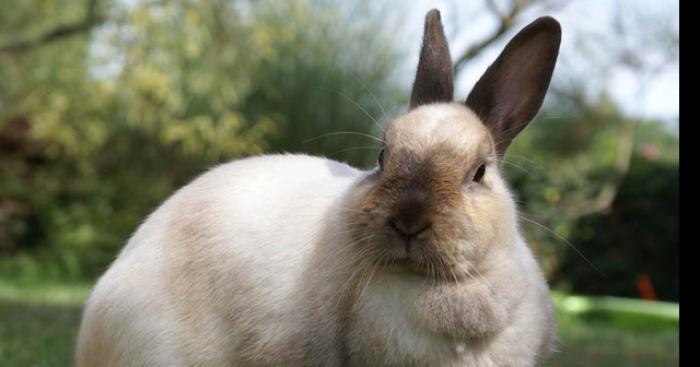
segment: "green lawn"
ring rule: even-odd
[[[559,352],[554,355],[547,366],[592,366],[603,367],[623,366],[654,367],[677,366],[679,362],[679,304],[663,302],[650,302],[612,297],[595,297],[569,296],[554,292],[553,296],[558,313]]]
[[[628,366],[643,367],[654,367],[679,366],[679,336],[677,327],[671,327],[652,329],[624,329],[603,321],[576,319],[560,314],[559,319],[559,350],[552,358],[546,366],[587,367],[591,366],[602,367]]]
[[[0,366],[7,367],[45,367],[72,366],[73,346],[80,320],[81,306],[89,291],[89,285],[41,285],[21,286],[0,281]]]
[[[80,319],[81,305],[89,291],[89,286],[84,284],[64,285],[40,285],[22,286],[0,281],[0,366],[6,367],[61,366],[72,366],[73,347]],[[675,322],[665,322],[664,309],[658,317],[638,318],[645,310],[634,313],[627,312],[624,317],[602,317],[600,312],[574,312],[559,300],[559,350],[546,366],[591,366],[602,367],[623,366],[648,367],[677,366],[679,356],[677,314],[677,304],[675,308]],[[606,299],[598,303],[600,309],[620,306]],[[630,320],[635,322],[623,322],[619,319]]]

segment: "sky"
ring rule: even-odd
[[[607,90],[628,116],[663,120],[672,132],[678,132],[679,98],[679,84],[678,49],[670,50],[649,41],[657,28],[673,29],[678,34],[678,4],[672,1],[650,0],[544,0],[544,2],[567,4],[553,9],[533,8],[521,15],[520,22],[507,35],[479,55],[457,77],[455,83],[455,99],[463,99],[487,67],[498,55],[510,38],[528,23],[540,16],[547,15],[555,17],[562,25],[562,44],[552,83],[562,85],[568,82],[567,77],[574,75],[584,80],[591,96],[603,89]],[[394,16],[393,21],[387,20],[387,27],[394,27],[397,45],[408,50],[406,62],[398,67],[401,78],[409,89],[414,75],[421,41],[424,16],[432,8],[440,9],[447,37],[449,41],[453,59],[472,44],[491,32],[496,26],[496,19],[489,13],[484,5],[486,0],[429,0],[401,1],[387,0],[389,14]],[[638,71],[619,67],[602,70],[599,65],[611,64],[612,50],[622,50],[625,46],[636,52],[643,63],[664,65],[650,77]],[[640,16],[646,21],[632,22],[625,37],[614,39],[611,20],[616,11],[624,15],[624,19],[633,20]],[[119,60],[101,66],[97,73],[104,75],[112,74],[119,69]],[[677,57],[669,62],[659,63],[655,60],[673,52]],[[139,0],[121,0],[122,4],[130,7]],[[604,40],[597,45],[585,44],[596,39]],[[507,4],[512,0],[493,0],[498,4]],[[636,29],[640,24],[645,26],[641,29]]]
[[[674,30],[678,35],[678,4],[671,1],[627,0],[572,0],[565,6],[555,10],[535,9],[523,14],[518,25],[499,42],[468,64],[465,70],[458,75],[455,84],[455,98],[464,98],[486,68],[498,55],[507,41],[528,23],[541,15],[551,15],[562,24],[562,42],[559,59],[552,83],[567,83],[565,76],[570,73],[584,79],[592,94],[603,88],[609,91],[613,98],[628,116],[663,120],[671,130],[677,131],[679,110],[679,86],[678,49],[669,50],[668,46],[655,44],[653,37],[655,29],[664,28]],[[406,7],[410,15],[404,23],[408,26],[403,34],[406,44],[412,45],[406,74],[414,73],[422,35],[423,19],[426,12],[433,8],[439,8],[450,45],[453,59],[471,44],[487,35],[496,27],[496,19],[487,12],[482,0],[472,1],[417,1]],[[621,50],[626,47],[639,55],[641,63],[664,65],[652,74],[621,67],[601,70],[595,66],[610,60],[613,50]],[[628,23],[627,35],[621,38],[613,38],[612,18],[617,10]],[[602,39],[603,48],[582,45],[583,41],[596,38]],[[675,52],[676,57],[667,62],[658,61],[664,56]],[[638,17],[642,17],[643,22],[633,22]],[[636,29],[640,24],[644,25],[643,29]]]

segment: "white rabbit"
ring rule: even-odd
[[[426,15],[424,38],[409,113],[387,123],[377,167],[365,172],[328,159],[299,155],[270,155],[239,160],[216,167],[174,194],[142,224],[105,274],[99,280],[86,305],[76,348],[77,366],[534,366],[549,354],[555,334],[554,312],[546,281],[518,229],[516,206],[498,168],[509,144],[537,113],[549,84],[558,52],[561,34],[559,24],[550,17],[539,18],[516,35],[476,85],[464,104],[453,102],[453,67],[437,9]]]

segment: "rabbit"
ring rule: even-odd
[[[516,34],[476,84],[464,103],[453,101],[453,69],[439,11],[433,9],[425,16],[424,35],[408,113],[386,123],[376,167],[365,171],[329,159],[299,154],[283,154],[248,157],[215,167],[176,192],[144,221],[96,284],[85,306],[76,347],[76,366],[535,366],[546,358],[554,346],[556,323],[547,281],[519,231],[516,205],[499,169],[510,142],[528,125],[540,108],[549,85],[559,51],[561,28],[552,17],[540,17]]]

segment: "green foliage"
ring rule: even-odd
[[[380,126],[407,100],[408,91],[398,89],[394,77],[402,54],[377,2],[344,3],[330,0],[256,1],[181,0],[164,2],[140,1],[119,2],[97,1],[97,9],[107,20],[89,31],[38,44],[21,52],[0,52],[0,270],[0,276],[33,279],[49,278],[92,279],[103,271],[141,220],[171,193],[211,166],[241,156],[273,152],[308,152],[364,166],[374,163]],[[661,299],[674,300],[678,298],[678,138],[652,122],[630,120],[604,95],[592,102],[574,92],[573,96],[556,98],[511,146],[503,169],[521,205],[523,229],[552,283],[562,290],[638,297],[637,277],[648,276]],[[8,0],[14,12],[0,12],[0,48],[18,40],[34,39],[56,27],[78,21],[87,14],[91,0]],[[571,209],[592,200],[613,186],[616,199],[605,208],[582,215]],[[627,127],[634,126],[634,144],[629,169],[620,174],[619,155]]]
[[[640,296],[637,284],[640,276],[648,276],[654,288],[654,293],[661,299],[677,301],[679,296],[679,250],[680,240],[678,235],[679,191],[679,169],[677,161],[653,161],[635,154],[631,163],[630,171],[620,186],[620,191],[609,212],[580,219],[571,238],[604,273],[605,277],[596,273],[572,256],[565,257],[557,277],[567,288],[590,294],[612,294],[628,297]]]
[[[267,27],[253,37],[260,42],[267,40],[269,45],[259,51],[265,56],[256,73],[257,81],[244,105],[246,115],[273,114],[280,122],[280,128],[269,138],[269,144],[277,151],[305,152],[310,154],[325,155],[359,165],[373,164],[378,148],[377,141],[353,134],[323,135],[344,132],[366,132],[377,137],[381,129],[380,121],[386,120],[409,93],[393,87],[390,77],[397,66],[397,49],[376,35],[386,31],[385,25],[379,22],[357,22],[357,17],[366,18],[357,8],[352,16],[354,30],[348,33],[333,31],[346,21],[337,13],[318,10],[313,17],[303,17],[298,6],[279,6],[262,8],[261,17],[271,24],[284,24],[284,27]],[[287,22],[290,13],[301,20],[297,22]],[[316,1],[315,7],[326,3]]]
[[[667,300],[678,300],[678,139],[656,122],[628,120],[604,96],[595,104],[579,111],[560,102],[560,108],[547,108],[515,142],[508,153],[504,169],[521,203],[521,222],[529,242],[536,251],[548,277],[556,287],[569,291],[638,297],[637,276],[650,276],[658,297]],[[619,152],[626,123],[633,123],[633,143],[629,167],[617,184]],[[607,208],[587,214],[578,214],[572,209],[596,198],[612,182],[617,195]]]
[[[380,29],[379,14],[364,13],[365,23],[351,27],[330,1],[253,2],[183,1],[126,4],[102,4],[110,20],[88,33],[64,38],[17,53],[0,54],[0,76],[6,77],[0,88],[0,128],[2,148],[0,180],[0,215],[0,244],[0,274],[14,278],[93,278],[102,272],[142,219],[172,192],[209,167],[237,157],[273,151],[301,151],[330,154],[340,152],[332,157],[363,165],[375,153],[361,137],[320,136],[327,133],[342,131],[375,134],[378,128],[368,115],[381,116],[382,107],[369,103],[370,93],[381,95],[389,112],[400,102],[391,78],[398,51],[389,44],[389,35]],[[50,21],[18,23],[18,32],[3,34],[0,45],[73,20],[57,16]],[[84,13],[85,2],[35,1],[51,8],[68,8],[78,15]],[[27,19],[36,19],[31,12],[19,14]]]

